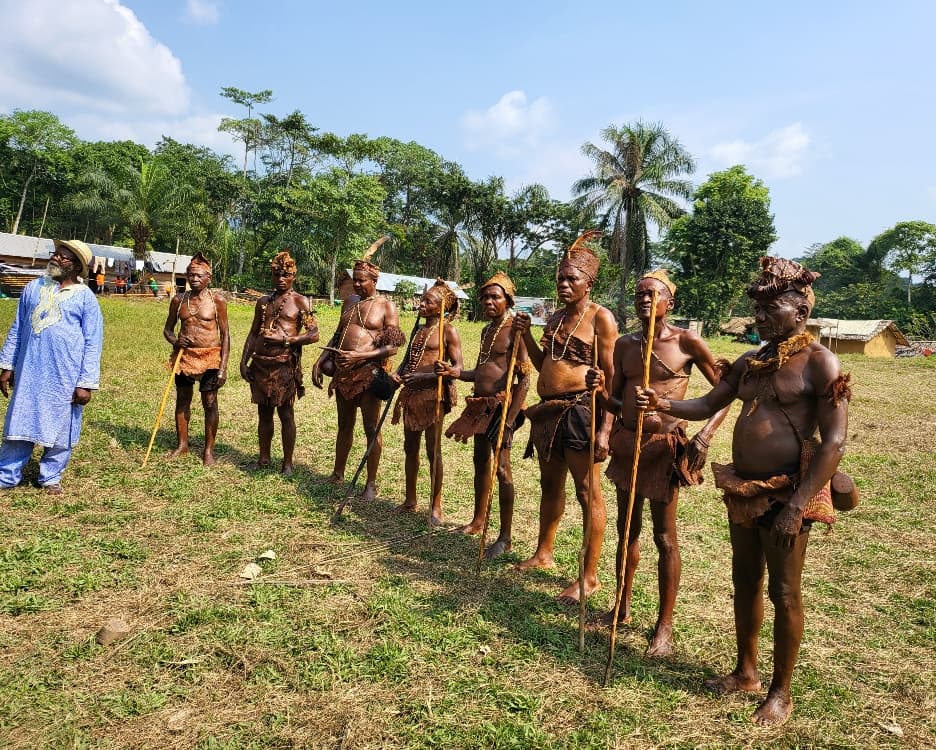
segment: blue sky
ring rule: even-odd
[[[740,162],[769,186],[779,239],[773,250],[787,256],[800,255],[810,244],[849,234],[864,244],[899,220],[936,220],[936,156],[931,141],[936,128],[936,67],[928,50],[936,23],[936,2],[644,3],[610,2],[337,3],[228,0],[0,0],[0,25],[10,43],[0,48],[0,111],[34,108],[53,110],[83,138],[131,138],[152,145],[162,134],[221,150],[235,149],[216,126],[222,116],[243,116],[237,107],[217,96],[222,86],[273,90],[277,99],[262,110],[282,115],[299,108],[315,126],[344,135],[357,132],[416,141],[463,165],[473,179],[501,174],[511,190],[534,181],[544,183],[555,198],[567,198],[570,184],[589,170],[580,148],[584,141],[599,142],[601,128],[639,119],[662,122],[698,160],[697,184],[713,171]]]

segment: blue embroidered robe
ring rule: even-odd
[[[3,433],[4,439],[27,441],[46,447],[72,447],[79,441],[82,419],[82,407],[72,403],[75,387],[98,390],[103,333],[103,320],[96,297],[87,286],[78,284],[62,289],[50,276],[42,276],[28,284],[20,298],[15,319],[0,353],[0,369],[14,370],[14,387],[6,414]]]

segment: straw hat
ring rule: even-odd
[[[55,239],[54,244],[55,248],[63,247],[74,253],[80,264],[80,270],[78,275],[86,279],[89,273],[89,268],[93,255],[89,246],[82,241],[76,239],[68,240],[63,240]]]

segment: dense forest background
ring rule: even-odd
[[[151,149],[131,141],[83,141],[51,111],[16,111],[0,118],[0,225],[9,232],[48,237],[75,237],[95,243],[132,247],[139,259],[149,250],[203,252],[215,263],[215,284],[230,289],[267,286],[270,257],[287,246],[300,264],[300,289],[310,295],[333,297],[335,276],[379,236],[391,235],[376,257],[382,268],[395,273],[443,277],[478,286],[497,268],[508,271],[523,296],[553,296],[555,267],[563,249],[586,228],[603,228],[601,275],[593,296],[616,311],[623,326],[630,314],[634,280],[651,266],[666,265],[679,285],[677,315],[704,320],[706,333],[714,333],[727,317],[750,312],[742,289],[776,238],[768,188],[742,164],[709,175],[702,184],[692,183],[695,160],[661,124],[638,122],[604,129],[600,143],[582,145],[593,169],[572,186],[572,200],[558,201],[536,183],[509,194],[501,177],[473,180],[458,164],[417,143],[360,134],[342,136],[318,130],[299,110],[281,118],[261,111],[272,99],[272,91],[249,92],[228,86],[220,94],[243,108],[244,118],[223,120],[220,126],[243,148],[239,158],[164,137]],[[936,339],[936,225],[911,219],[884,230],[865,247],[847,236],[820,238],[800,258],[818,272],[816,316],[851,319],[893,318],[910,338]]]

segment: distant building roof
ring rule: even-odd
[[[421,294],[425,289],[435,284],[436,279],[404,275],[393,274],[381,271],[376,284],[377,291],[387,293],[393,293],[399,281],[406,281],[414,283]],[[460,288],[457,282],[446,280],[446,284],[454,291],[457,298],[462,299],[468,299],[468,295]],[[346,273],[350,278],[352,275],[352,269],[346,269]]]
[[[49,260],[54,250],[53,239],[32,237],[24,235],[17,235],[6,233],[0,233],[0,255],[23,258],[31,261],[35,258],[39,260]],[[133,250],[129,248],[88,243],[94,257],[112,258],[116,260],[129,261],[133,260]]]
[[[184,274],[193,256],[162,252],[158,251],[151,251],[147,253],[147,260],[150,264],[154,272]]]
[[[848,340],[869,341],[886,330],[890,330],[898,345],[909,346],[908,340],[892,320],[844,320],[825,318],[815,318],[808,321],[809,326],[818,328],[820,337],[841,340]]]
[[[720,331],[725,334],[734,335],[741,335],[745,334],[748,326],[753,325],[754,321],[754,317],[733,317],[720,326]]]

